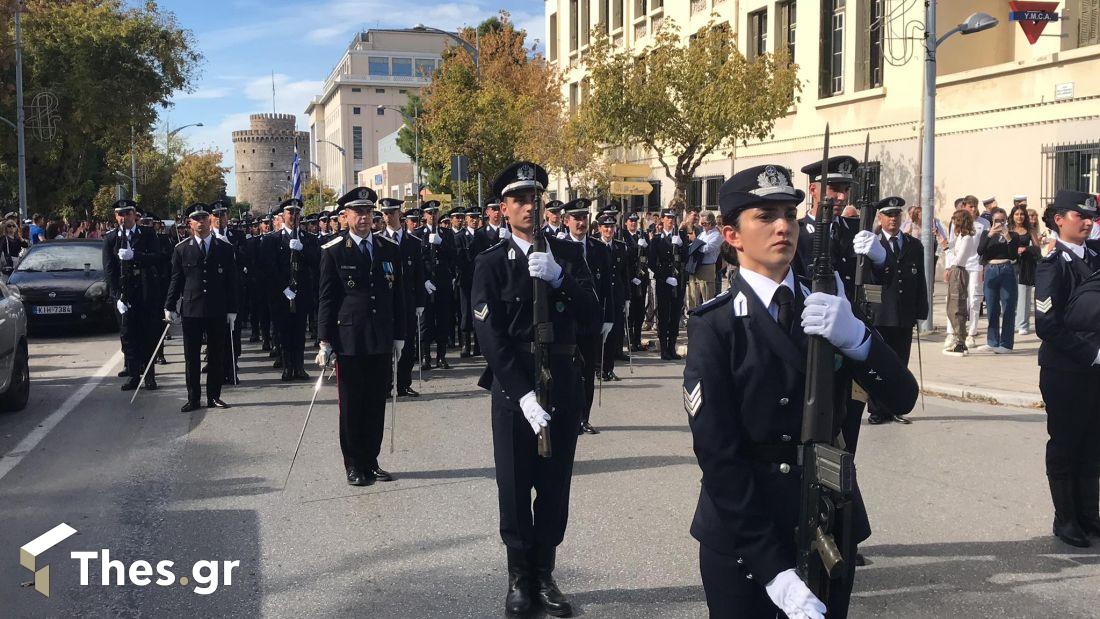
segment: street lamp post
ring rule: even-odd
[[[131,186],[132,190],[131,197],[132,200],[136,200],[136,174],[133,176],[128,175],[120,171],[115,171],[116,175],[131,182]],[[118,185],[118,199],[122,199],[121,189],[122,185]]]
[[[193,127],[204,127],[202,122],[187,124],[174,129],[170,130],[166,122],[166,153],[170,153],[170,140],[172,136],[176,135],[186,128]]]
[[[395,106],[383,105],[379,105],[377,109],[389,109],[397,112],[402,116],[406,123],[412,124],[414,129],[414,179],[418,191],[421,184],[421,168],[419,164],[419,137],[418,114],[418,107],[414,107],[412,120],[401,108]]]
[[[316,142],[320,144],[327,144],[337,149],[340,153],[342,157],[342,162],[340,178],[341,179],[340,188],[340,194],[343,195],[346,185],[345,183],[346,151],[343,147],[330,141],[317,138]]]
[[[928,307],[932,307],[933,291],[935,280],[935,197],[934,193],[935,157],[936,88],[936,57],[939,46],[947,39],[955,34],[969,35],[995,27],[998,23],[997,19],[985,13],[975,13],[940,37],[936,37],[936,10],[937,0],[927,0],[926,5],[923,109],[923,125],[921,173],[922,239],[924,243],[924,261],[928,300]],[[922,332],[930,332],[933,327],[931,311],[919,327]]]

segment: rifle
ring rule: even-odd
[[[802,466],[800,515],[796,535],[797,550],[796,567],[799,576],[820,600],[827,600],[831,586],[844,586],[841,580],[847,577],[854,552],[851,533],[852,494],[855,486],[854,456],[838,446],[834,416],[834,347],[822,336],[810,336],[808,342],[805,391],[799,459]],[[829,130],[827,125],[820,182],[819,205],[816,215],[811,269],[813,291],[836,295],[835,269],[832,260],[830,230],[833,220],[833,203],[826,197]]]
[[[859,231],[872,231],[876,210],[873,205],[878,199],[877,172],[868,160],[869,156],[869,132],[866,137],[863,161],[858,168],[856,188],[858,192],[855,203],[859,210]],[[855,298],[868,320],[873,314],[873,308],[882,302],[882,285],[867,283],[873,279],[871,273],[872,265],[866,255],[856,255]]]
[[[552,409],[551,402],[552,377],[550,371],[549,349],[554,340],[553,324],[550,319],[549,294],[548,283],[540,278],[532,278],[533,292],[533,306],[535,357],[535,389],[536,399],[540,406],[549,414]],[[533,231],[533,252],[547,252],[547,242],[542,228],[536,223],[541,221],[542,213],[542,196],[536,191],[532,218],[535,223]],[[538,436],[538,452],[541,457],[550,458],[552,454],[551,443],[547,426],[540,429]]]

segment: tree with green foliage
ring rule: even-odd
[[[226,185],[224,176],[231,168],[221,166],[223,157],[221,152],[214,150],[202,150],[185,154],[179,161],[171,181],[171,190],[178,204],[185,206],[198,202],[209,203],[225,196]]]
[[[305,206],[304,210],[305,214],[313,214],[321,211],[324,206],[334,204],[337,198],[335,189],[323,184],[317,177],[311,177],[302,187],[302,199]]]
[[[582,110],[595,139],[610,147],[643,147],[654,154],[676,186],[674,202],[684,205],[687,190],[698,166],[714,153],[728,154],[737,142],[769,137],[778,118],[784,117],[798,96],[797,66],[789,62],[785,47],[775,54],[763,54],[749,61],[738,51],[733,33],[726,24],[709,23],[684,42],[676,25],[666,18],[651,44],[640,54],[635,50],[615,48],[603,33],[595,33],[584,60],[590,77],[590,91]]]
[[[58,214],[66,212],[80,214],[90,210],[102,187],[113,187],[118,180],[114,172],[123,152],[128,162],[132,129],[139,144],[148,138],[157,116],[157,106],[168,106],[173,92],[190,90],[201,57],[190,32],[179,27],[174,16],[149,0],[135,7],[122,0],[25,0],[22,20],[24,103],[28,105],[36,94],[48,91],[57,97],[58,128],[52,141],[41,141],[33,130],[26,133],[28,197],[31,212]],[[0,115],[13,117],[16,104],[13,88],[6,87],[14,82],[14,63],[8,61],[13,45],[12,1],[0,8],[0,54],[4,60],[0,74]],[[10,199],[16,192],[17,182],[14,158],[0,160],[0,199]],[[16,152],[15,133],[0,125],[0,152]],[[161,172],[156,172],[153,183],[162,182]]]

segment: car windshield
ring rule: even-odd
[[[49,272],[83,270],[86,263],[90,264],[90,268],[94,270],[102,270],[102,249],[99,245],[70,243],[38,244],[31,248],[20,262],[16,270],[22,272]]]

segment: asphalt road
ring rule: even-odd
[[[499,617],[505,590],[504,552],[499,539],[487,396],[475,386],[481,360],[428,374],[421,399],[399,402],[395,454],[386,436],[381,461],[399,480],[363,489],[345,485],[338,445],[334,383],[324,386],[288,484],[282,487],[311,394],[312,383],[282,383],[256,345],[246,345],[241,385],[223,393],[234,408],[179,413],[184,398],[181,340],[170,340],[158,392],[140,394],[134,407],[120,390],[117,334],[70,335],[31,342],[32,396],[27,410],[0,418],[0,557],[0,614],[6,617],[74,615],[211,615],[230,616]],[[853,617],[1094,616],[1100,603],[1100,553],[1073,550],[1050,537],[1051,510],[1042,466],[1045,431],[1043,412],[929,399],[912,426],[864,426],[857,463],[875,534],[861,549],[873,563],[858,571]],[[697,545],[688,533],[700,479],[681,402],[681,365],[645,356],[620,383],[608,384],[592,420],[604,433],[579,439],[569,530],[559,553],[557,579],[584,615],[599,617],[699,617],[707,614],[697,568]],[[100,558],[88,562],[88,586],[79,585],[80,563],[69,552],[103,550],[129,567],[136,561],[172,560],[173,585],[102,585]],[[52,567],[49,599],[23,585],[34,578],[16,559],[18,548],[63,521],[79,531],[38,559]],[[238,560],[231,582],[211,589],[204,566],[195,583],[193,563]]]

